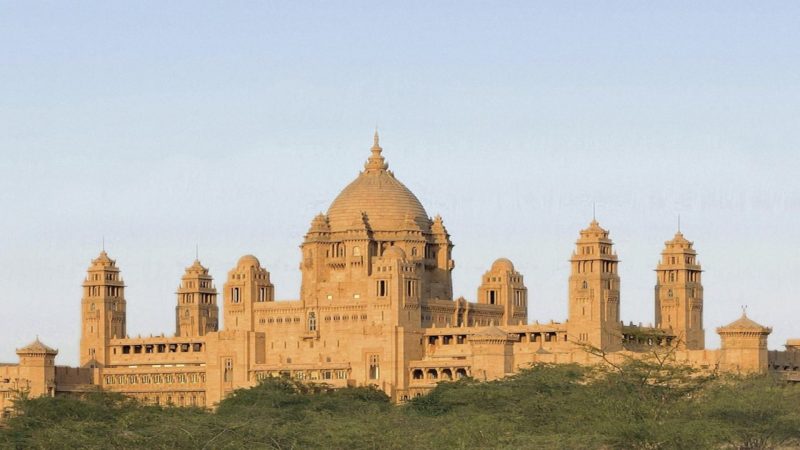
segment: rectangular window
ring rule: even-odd
[[[385,297],[387,294],[388,289],[387,288],[387,281],[385,280],[378,280],[377,285],[377,293],[378,297]]]

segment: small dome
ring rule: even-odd
[[[238,261],[236,266],[240,267],[247,266],[251,266],[260,267],[260,263],[258,259],[253,255],[250,254],[242,256]]]
[[[381,257],[388,258],[406,259],[406,255],[405,251],[401,248],[396,246],[392,246],[385,250]]]
[[[508,271],[512,272],[515,270],[513,263],[509,259],[505,258],[499,258],[492,264],[491,269],[493,271]]]

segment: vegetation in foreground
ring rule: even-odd
[[[19,400],[19,415],[9,420],[0,431],[0,446],[7,448],[113,448],[186,449],[259,448],[280,449],[303,448],[581,448],[694,449],[703,448],[748,449],[800,447],[800,387],[765,376],[741,378],[701,376],[685,368],[631,361],[627,365],[601,370],[568,365],[539,365],[508,379],[491,382],[467,380],[440,384],[433,392],[397,407],[380,391],[370,388],[329,389],[320,385],[305,385],[286,379],[268,379],[255,388],[237,391],[213,412],[198,409],[145,406],[115,394],[94,394],[81,399],[63,397]]]

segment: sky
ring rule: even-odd
[[[673,237],[680,214],[682,232],[695,243],[704,272],[706,343],[712,349],[720,344],[715,329],[740,317],[743,304],[750,318],[774,328],[768,346],[779,350],[788,337],[800,337],[800,299],[793,281],[800,273],[800,26],[798,2],[444,2],[187,2],[22,2],[0,1],[0,361],[16,362],[14,350],[38,337],[60,351],[57,364],[78,363],[81,283],[90,262],[105,247],[126,280],[129,336],[174,333],[175,290],[184,271],[198,253],[220,287],[239,256],[253,252],[270,271],[278,299],[297,299],[300,280],[298,247],[311,222],[358,173],[367,157],[376,124],[390,169],[418,196],[430,216],[441,214],[455,244],[454,292],[474,301],[480,278],[498,256],[511,258],[528,286],[530,321],[566,320],[568,262],[580,229],[590,223],[594,202],[598,221],[611,232],[620,261],[622,320],[646,324],[653,321],[655,268],[665,241]]]

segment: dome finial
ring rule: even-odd
[[[384,157],[381,155],[382,149],[379,144],[379,136],[378,131],[376,126],[374,136],[374,140],[373,145],[371,148],[371,155],[365,165],[365,169],[369,172],[376,171],[383,171],[387,169],[388,165],[385,161]]]

